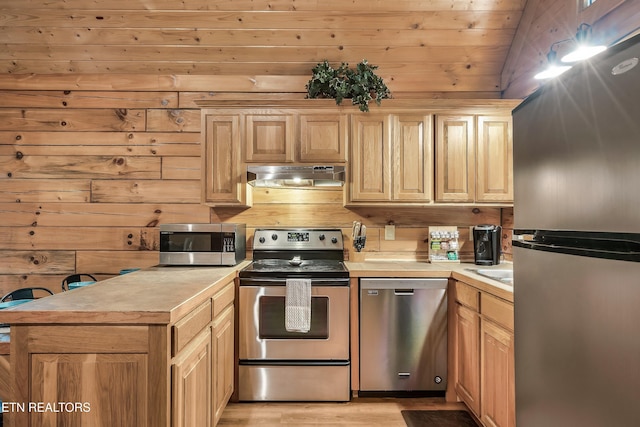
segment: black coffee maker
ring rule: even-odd
[[[496,265],[500,263],[501,245],[501,227],[494,225],[478,225],[473,228],[474,249],[475,265]]]

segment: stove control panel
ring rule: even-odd
[[[256,229],[254,236],[254,250],[289,250],[293,249],[302,250],[323,250],[325,249],[338,250],[343,250],[343,238],[341,230],[337,229]]]

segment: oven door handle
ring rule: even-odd
[[[286,278],[240,278],[239,286],[286,286]],[[349,282],[349,278],[315,278],[305,277],[311,279],[311,286],[319,286],[328,284],[348,286]]]

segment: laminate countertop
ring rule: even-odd
[[[351,278],[382,277],[444,277],[462,281],[505,300],[513,303],[513,286],[494,280],[485,277],[470,271],[479,268],[497,270],[513,270],[513,263],[506,262],[493,266],[479,266],[472,263],[433,263],[414,261],[377,261],[345,262]]]
[[[154,267],[110,278],[89,286],[43,298],[0,311],[0,323],[13,324],[45,323],[68,324],[97,323],[110,324],[171,324],[203,302],[204,295],[210,294],[211,287],[221,287],[236,277],[238,271],[251,262],[247,260],[234,267]],[[513,303],[513,287],[484,277],[467,270],[479,267],[470,263],[435,263],[404,261],[375,261],[353,262],[346,261],[346,265],[352,278],[371,277],[445,277],[460,280]],[[9,332],[0,333],[0,354],[9,354]],[[512,263],[504,263],[500,265],[482,268],[501,269],[512,269]]]
[[[14,324],[43,323],[70,324],[94,323],[109,324],[171,324],[203,302],[207,295],[211,295],[211,287],[221,287],[236,277],[237,271],[247,265],[250,261],[244,261],[238,265],[231,267],[166,267],[158,266],[110,278],[91,285],[39,299],[0,311],[0,323]]]

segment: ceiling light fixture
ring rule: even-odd
[[[547,59],[548,65],[546,69],[540,72],[534,76],[535,79],[542,80],[551,78],[556,77],[560,75],[572,67],[568,65],[563,65],[558,62],[557,57],[557,53],[553,47],[567,40],[562,41],[553,43],[547,55]]]
[[[582,23],[578,28],[575,38],[577,45],[573,51],[562,57],[561,61],[565,63],[571,63],[587,59],[607,49],[606,45],[600,45],[592,44],[592,27],[586,23]]]

